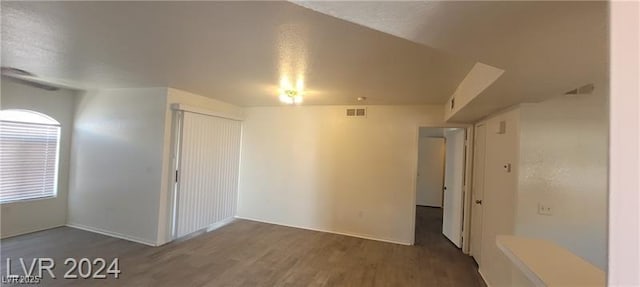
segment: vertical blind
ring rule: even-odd
[[[0,202],[7,202],[19,200],[52,197],[56,195],[58,150],[60,131],[59,125],[51,124],[31,123],[7,121],[1,120],[0,125]]]
[[[182,133],[179,174],[179,183],[177,211],[177,225],[176,236],[180,237],[229,219],[235,217],[240,153],[241,125],[240,121],[188,112],[183,112]]]

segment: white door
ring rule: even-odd
[[[419,139],[418,162],[418,176],[416,188],[416,203],[421,206],[442,207],[442,200],[444,180],[444,160],[445,142],[444,138],[428,137],[423,137]]]
[[[181,237],[205,228],[211,228],[218,224],[227,222],[235,216],[238,185],[238,177],[240,150],[241,122],[234,120],[184,111],[181,123],[181,131],[178,155],[176,205],[174,232],[174,237]]]
[[[482,124],[477,126],[475,130],[474,153],[474,159],[472,191],[472,202],[470,234],[470,252],[478,264],[481,260],[482,225],[483,207],[482,203],[484,190],[485,166],[485,161],[486,129],[486,125]]]
[[[443,209],[443,224],[442,229],[443,234],[457,246],[461,248],[461,241],[463,214],[463,190],[464,172],[465,150],[465,129],[447,129],[445,132],[446,143],[445,170],[444,204]]]

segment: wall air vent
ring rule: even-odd
[[[564,94],[567,96],[575,96],[580,95],[591,94],[594,90],[595,88],[593,84],[587,84],[569,91]]]
[[[366,117],[366,108],[350,108],[346,109],[346,116],[349,117]]]
[[[594,90],[595,88],[593,84],[588,84],[583,86],[582,86],[578,88],[578,93],[581,94],[591,94]]]

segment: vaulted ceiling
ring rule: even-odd
[[[537,101],[607,76],[607,2],[441,1],[436,2],[358,1],[332,2],[154,2],[11,2],[2,1],[2,65],[27,70],[46,80],[86,88],[169,86],[244,106],[278,105],[278,85],[283,80],[304,82],[305,104],[354,104],[357,97],[368,97],[367,104],[443,104],[475,63],[480,62],[506,71],[475,103],[479,114],[522,101]]]
[[[467,118],[475,118],[498,108],[521,102],[536,102],[565,92],[582,85],[597,82],[602,85],[608,78],[608,5],[606,1],[420,1],[408,2],[376,1],[293,1],[297,4],[313,10],[393,35],[433,48],[445,51],[458,57],[487,64],[505,70],[504,74],[494,83],[474,103],[474,110]]]

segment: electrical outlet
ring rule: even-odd
[[[548,216],[553,215],[553,211],[551,206],[547,204],[542,203],[538,203],[538,214],[542,215],[546,215]]]

